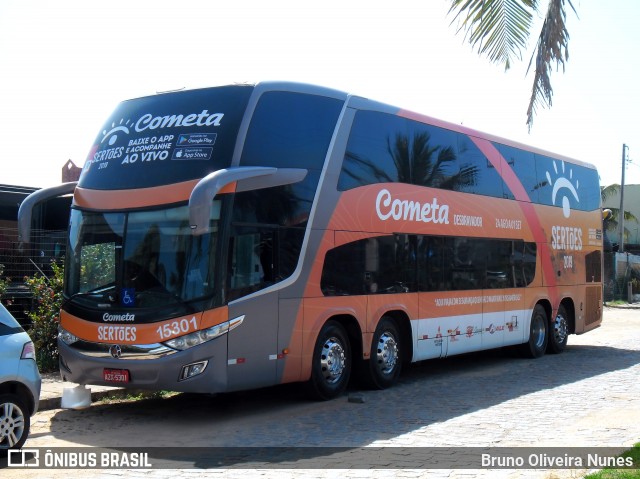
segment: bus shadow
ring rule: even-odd
[[[61,439],[99,447],[125,448],[132,446],[149,447],[156,460],[171,460],[172,468],[211,467],[276,467],[298,461],[297,467],[313,467],[313,461],[351,450],[356,453],[372,443],[382,444],[404,434],[535,393],[565,386],[587,379],[632,367],[640,363],[640,351],[589,345],[570,345],[563,354],[544,356],[536,360],[522,359],[505,350],[495,350],[418,363],[406,370],[393,388],[381,391],[368,391],[352,387],[344,396],[328,402],[310,402],[297,385],[286,385],[259,390],[213,396],[188,394],[110,404],[97,404],[84,411],[63,410],[54,415],[50,432]],[[70,424],[76,423],[84,425],[85,431],[75,430]],[[600,386],[604,392],[608,388],[604,377]],[[510,409],[510,417],[518,417],[518,411]],[[543,402],[547,404],[555,398],[555,393]],[[136,435],[144,440],[131,441]]]

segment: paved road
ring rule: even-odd
[[[405,372],[397,386],[387,391],[367,391],[363,392],[364,403],[349,402],[347,396],[325,403],[306,402],[295,387],[284,387],[215,397],[182,395],[167,399],[95,405],[84,411],[61,410],[43,411],[36,415],[28,447],[83,446],[113,447],[170,446],[291,446],[317,446],[355,448],[368,446],[419,447],[543,447],[598,446],[629,447],[640,439],[640,310],[619,310],[606,308],[603,327],[582,336],[571,336],[568,349],[562,355],[548,355],[536,360],[527,360],[499,351],[421,363]],[[416,469],[374,471],[361,469],[341,470],[330,469],[244,470],[207,471],[217,477],[423,477],[428,471]],[[12,477],[175,477],[176,470],[132,471],[12,471]],[[545,477],[550,473],[544,470],[512,471],[437,470],[430,473],[438,477]],[[569,471],[555,471],[555,477],[576,473]],[[199,476],[202,472],[191,470],[182,475]],[[395,456],[393,464],[404,464]]]

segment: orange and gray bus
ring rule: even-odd
[[[60,371],[63,379],[80,384],[211,393],[249,389],[301,381],[316,398],[329,399],[341,394],[353,377],[375,388],[389,388],[397,379],[404,364],[509,345],[532,357],[564,351],[570,334],[580,334],[600,326],[602,318],[602,227],[598,173],[591,165],[347,93],[304,84],[271,82],[174,92],[121,102],[98,134],[78,181],[38,191],[23,203],[19,216],[22,239],[28,242],[31,207],[46,198],[73,193],[64,270],[64,297],[59,326]]]

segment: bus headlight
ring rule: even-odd
[[[63,342],[68,345],[70,345],[76,342],[79,338],[74,335],[63,328],[59,325],[58,326],[58,338]]]
[[[244,319],[244,315],[231,320],[209,328],[182,336],[170,340],[163,343],[165,345],[178,350],[184,350],[212,340],[227,333],[240,325]]]

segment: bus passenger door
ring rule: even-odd
[[[229,306],[229,319],[244,316],[243,323],[228,334],[228,343],[227,374],[229,390],[256,388],[273,385],[276,377],[277,322],[278,310],[277,294],[271,294],[245,300]]]
[[[227,373],[229,390],[255,388],[273,385],[276,379],[278,320],[278,293],[254,294],[273,283],[273,236],[270,230],[254,226],[237,226],[230,239],[228,254],[228,279],[229,319],[243,317],[243,323],[228,334],[228,344]]]

